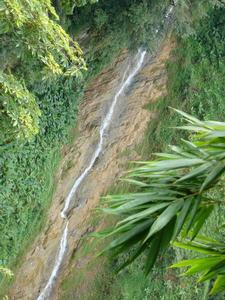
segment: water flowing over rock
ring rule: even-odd
[[[125,90],[131,83],[133,79],[140,69],[144,61],[144,58],[147,52],[143,50],[138,50],[136,57],[134,58],[135,64],[129,75],[129,66],[128,67],[124,74],[121,86],[116,94],[104,119],[100,127],[100,138],[95,151],[88,166],[83,172],[76,180],[65,201],[64,207],[61,213],[61,217],[66,220],[67,218],[66,214],[70,204],[73,199],[78,188],[88,174],[91,170],[97,159],[103,150],[104,136],[111,122],[113,115],[115,107],[120,97]],[[53,270],[46,285],[41,293],[36,300],[42,300],[47,299],[50,295],[54,282],[56,279],[65,254],[67,245],[68,227],[68,220],[60,241],[60,246]],[[128,77],[126,78],[128,72]]]
[[[92,155],[96,150],[99,143],[99,133],[105,117],[109,111],[119,87],[123,84],[134,69],[134,65],[127,70],[128,65],[132,63],[133,58],[128,55],[127,51],[123,51],[115,63],[100,74],[89,85],[79,109],[77,137],[73,145],[64,147],[63,152],[64,158],[55,180],[57,184],[52,206],[48,214],[48,221],[42,233],[38,236],[25,257],[10,294],[10,299],[20,300],[24,299],[31,300],[41,297],[44,290],[52,275],[54,286],[51,296],[38,299],[58,299],[58,286],[60,279],[55,280],[54,265],[56,271],[56,256],[60,254],[59,244],[63,245],[61,236],[66,225],[66,221],[60,217],[60,212],[65,202],[65,197],[74,185],[74,178],[79,178],[90,163]],[[166,93],[166,75],[165,64],[173,47],[171,41],[167,40],[156,57],[150,57],[146,54],[145,65],[141,71],[135,76],[135,80],[121,94],[115,106],[111,122],[103,132],[104,146],[101,151],[101,156],[94,162],[90,172],[88,173],[65,211],[69,220],[68,231],[65,235],[67,239],[65,255],[59,265],[61,265],[60,276],[68,269],[68,263],[72,254],[79,245],[79,241],[89,226],[88,221],[91,211],[98,203],[100,195],[104,194],[115,181],[121,176],[129,161],[139,158],[134,148],[141,140],[143,136],[150,119],[157,116],[144,109],[145,105]]]
[[[68,222],[67,222],[60,241],[60,248],[59,253],[56,260],[53,270],[45,287],[41,293],[38,297],[37,300],[42,300],[47,299],[50,295],[51,291],[53,287],[54,282],[57,278],[58,272],[60,267],[63,260],[64,254],[66,250],[67,245],[68,229]]]

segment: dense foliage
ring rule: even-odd
[[[46,209],[50,200],[53,186],[53,174],[59,159],[59,147],[67,140],[68,130],[75,118],[78,98],[81,88],[75,83],[75,79],[70,79],[66,77],[75,77],[77,82],[81,76],[81,72],[86,68],[80,48],[58,23],[59,19],[50,1],[35,1],[17,0],[13,1],[1,0],[0,4],[1,28],[0,37],[1,41],[0,102],[0,124],[1,128],[0,139],[0,228],[1,232],[0,247],[0,265],[9,265],[14,261],[37,226],[43,218]],[[1,267],[0,273],[6,274],[5,268]]]
[[[114,236],[113,240],[104,251],[113,251],[119,254],[134,248],[134,253],[121,267],[128,265],[144,251],[148,252],[146,263],[146,272],[149,273],[159,255],[163,255],[172,240],[176,240],[180,233],[182,238],[187,238],[194,240],[214,208],[221,200],[211,198],[210,190],[218,187],[222,180],[221,176],[225,169],[225,122],[201,121],[184,113],[180,112],[189,124],[180,128],[196,133],[192,136],[192,141],[182,140],[181,146],[171,146],[171,152],[155,154],[160,158],[146,162],[138,162],[142,165],[129,173],[127,180],[135,185],[140,187],[138,192],[122,195],[107,196],[104,200],[108,207],[101,209],[106,213],[118,215],[122,218],[115,227],[99,235],[105,237]],[[205,253],[212,254],[215,260],[211,269],[209,264],[205,264],[195,272],[205,272],[200,281],[206,280],[222,275],[225,267],[224,258],[224,244],[219,243],[215,244],[219,250],[213,252],[214,247],[212,243],[205,247]],[[197,240],[191,249],[203,247]],[[217,292],[219,288],[214,287],[212,292]]]
[[[17,261],[20,254],[43,219],[51,199],[53,187],[53,174],[60,158],[59,150],[62,144],[67,142],[69,137],[69,128],[75,124],[77,105],[82,95],[83,89],[88,80],[97,74],[117,56],[122,49],[127,48],[133,50],[142,45],[151,51],[157,47],[167,28],[163,18],[171,1],[167,0],[111,0],[72,0],[54,1],[0,0],[1,31],[0,36],[1,43],[0,50],[1,65],[0,84],[0,127],[0,229],[1,233],[0,246],[0,265],[8,266]],[[169,126],[180,122],[167,108],[168,104],[175,107],[180,107],[202,118],[211,118],[224,120],[225,105],[223,100],[224,92],[224,45],[225,38],[223,1],[213,0],[190,1],[186,0],[178,2],[177,11],[177,19],[175,29],[177,35],[178,45],[173,62],[168,66],[169,74],[169,95],[159,103],[157,109],[163,117],[164,127],[161,121],[151,125],[149,132],[149,144],[154,145],[157,150],[172,140],[177,140],[177,136],[170,134]],[[81,50],[74,40],[74,36],[79,38],[79,42],[83,47],[89,72],[85,75],[85,82],[80,80],[82,70],[86,69]],[[8,272],[3,267],[0,271]],[[68,30],[69,36],[64,29]]]
[[[180,123],[178,116],[171,111],[168,110],[168,106],[176,107],[186,111],[202,119],[211,119],[224,120],[225,103],[223,98],[225,81],[224,73],[225,67],[225,51],[224,47],[225,37],[225,7],[221,8],[209,9],[207,15],[198,22],[195,26],[195,35],[176,35],[177,45],[168,64],[168,95],[149,108],[153,110],[159,111],[159,115],[164,117],[158,119],[150,124],[147,134],[149,147],[152,152],[156,152],[160,150],[168,144],[180,138],[181,134],[178,132],[171,134],[170,128]]]
[[[0,84],[2,92],[1,99],[1,109],[0,113],[1,119],[1,129],[0,136],[1,146],[5,143],[9,143],[14,140],[19,139],[29,139],[38,132],[38,124],[41,113],[33,95],[21,84],[11,75],[0,73]]]
[[[74,9],[74,15],[70,18],[71,24],[70,29],[69,29],[72,34],[78,30],[84,34],[88,34],[88,39],[84,39],[82,42],[86,50],[86,58],[90,75],[96,74],[105,66],[111,62],[119,53],[123,49],[128,48],[133,50],[141,45],[147,48],[151,51],[157,47],[158,43],[160,43],[160,37],[164,35],[166,27],[164,22],[164,18],[170,2],[169,0],[163,1],[154,0],[148,1],[132,0],[122,1],[118,0],[110,1],[101,0],[95,5],[82,7]],[[157,28],[160,32],[155,32]]]
[[[210,292],[212,295],[216,294],[225,290],[225,276],[224,272],[225,268],[225,244],[223,240],[216,240],[211,237],[200,236],[193,240],[194,241],[175,242],[174,245],[181,248],[197,252],[205,255],[203,257],[192,259],[182,261],[171,266],[174,268],[181,267],[190,267],[184,274],[187,276],[192,276],[196,274],[201,273],[197,283],[201,283],[209,280],[213,280],[213,284],[212,288]]]
[[[20,83],[24,72],[20,66],[21,73],[17,78],[10,75],[14,66],[11,66],[11,56],[13,52],[16,57],[15,63],[23,65],[27,60],[27,56],[31,61],[32,57],[40,62],[40,66],[36,72],[42,72],[42,77],[46,76],[59,75],[72,76],[81,77],[81,69],[85,69],[85,65],[80,47],[70,37],[57,22],[59,19],[50,1],[36,1],[16,0],[12,1],[2,0],[0,4],[1,28],[0,36],[3,49],[8,48],[9,52],[4,52],[4,59],[1,72],[1,87],[0,104],[3,108],[1,111],[1,125],[4,129],[4,136],[0,143],[10,142],[21,137],[30,138],[38,132],[38,120],[40,113],[35,99],[31,92],[28,92],[24,82]],[[29,84],[28,77],[25,84]],[[33,73],[31,68],[29,73]],[[44,70],[41,64],[45,66]]]
[[[38,229],[43,220],[52,197],[53,185],[53,175],[60,158],[60,146],[69,140],[69,128],[75,125],[77,105],[81,97],[86,82],[101,71],[103,67],[110,63],[123,48],[134,48],[140,45],[148,35],[148,31],[154,32],[155,23],[162,27],[161,21],[169,1],[156,1],[101,1],[81,8],[80,4],[90,4],[95,1],[63,1],[59,4],[72,4],[74,12],[70,17],[59,6],[58,1],[54,1],[55,7],[61,18],[64,27],[69,29],[71,36],[81,36],[87,31],[87,39],[80,38],[80,42],[84,48],[89,71],[85,76],[87,80],[80,80],[80,72],[85,66],[79,46],[69,37],[61,27],[57,16],[49,1],[21,1],[1,1],[1,21],[5,28],[0,37],[1,41],[0,53],[1,61],[1,109],[0,188],[0,265],[13,266],[24,249],[26,244]],[[155,17],[157,13],[161,18]]]
[[[17,48],[26,48],[22,51],[28,50],[32,55],[38,59],[55,74],[80,75],[80,69],[84,66],[84,62],[81,56],[82,52],[77,43],[72,40],[66,32],[62,29],[60,25],[54,22],[59,19],[50,1],[38,1],[34,0],[30,1],[22,0],[15,0],[11,1],[5,0],[1,0],[1,34],[5,33],[10,34],[10,40],[13,40]],[[54,20],[50,19],[50,15]]]
[[[76,113],[76,106],[79,93],[74,91],[76,87],[72,81],[59,80],[53,83],[41,82],[34,87],[33,91],[37,97],[39,106],[42,112],[40,119],[40,131],[36,138],[29,142],[21,144],[17,143],[10,145],[5,145],[1,152],[0,160],[1,170],[1,176],[0,205],[1,209],[0,222],[1,237],[0,241],[1,257],[1,261],[5,264],[17,256],[23,244],[29,237],[33,230],[35,225],[43,218],[51,196],[53,186],[52,177],[59,158],[58,152],[60,145],[68,140],[68,126],[74,124]]]
[[[75,7],[79,7],[83,6],[87,4],[92,4],[98,2],[98,0],[61,0],[63,1],[58,1],[57,6],[60,11],[64,11],[62,12],[67,15],[72,15]]]

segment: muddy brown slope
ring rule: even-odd
[[[71,147],[64,150],[64,158],[56,178],[57,184],[52,205],[48,214],[48,222],[42,233],[38,236],[25,257],[22,266],[16,275],[15,282],[10,292],[10,299],[23,300],[36,299],[40,291],[45,285],[52,270],[59,245],[59,241],[64,225],[60,215],[64,200],[75,180],[87,165],[98,141],[99,126],[118,88],[127,65],[132,60],[125,50],[114,65],[105,70],[92,81],[85,93],[85,97],[79,110],[79,115],[77,139]],[[139,143],[144,135],[147,125],[153,116],[143,107],[151,101],[156,101],[158,97],[166,93],[166,75],[165,64],[173,47],[173,43],[169,39],[164,44],[156,57],[148,60],[142,70],[137,76],[129,89],[119,101],[106,139],[104,150],[90,173],[80,187],[75,197],[69,216],[69,247],[63,265],[61,273],[67,268],[67,263],[81,236],[88,229],[88,219],[92,210],[98,202],[101,194],[105,193],[109,188],[121,175],[128,161],[138,158],[134,150],[134,146]],[[51,299],[58,300],[57,282]],[[125,151],[130,155],[121,155]]]

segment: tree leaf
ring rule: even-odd
[[[188,173],[177,180],[177,182],[179,182],[196,177],[202,174],[205,174],[205,171],[213,164],[210,162],[206,162],[208,163],[205,163],[196,168],[195,168]]]
[[[162,232],[162,235],[160,247],[162,253],[166,251],[168,247],[174,233],[174,230],[176,221],[176,217],[175,217],[167,224],[166,228],[165,226]]]
[[[213,268],[213,270],[209,270],[209,272],[208,272],[202,276],[198,279],[198,282],[201,283],[207,280],[210,280],[215,277],[220,273],[224,273],[225,271],[225,260],[222,261],[218,263],[218,267],[217,268]]]
[[[221,257],[212,257],[209,259],[204,259],[201,262],[196,260],[195,264],[193,264],[193,265],[189,270],[185,272],[185,275],[192,276],[190,275],[195,275],[195,274],[200,272],[200,273],[204,272],[223,260],[224,260],[224,258],[220,256]]]
[[[159,253],[160,249],[161,237],[161,232],[160,234],[154,237],[150,245],[149,253],[146,260],[147,260],[146,263],[145,270],[146,274],[148,274],[154,265]]]
[[[225,290],[225,275],[218,275],[217,278],[214,283],[213,287],[210,292],[211,295],[215,295],[215,294],[224,290]]]
[[[216,255],[218,256],[211,256],[202,258],[186,260],[183,260],[170,266],[170,268],[174,268],[183,267],[191,266],[199,264],[203,264],[208,265],[208,263],[215,262],[219,262],[221,259],[221,255]]]
[[[136,224],[131,230],[124,234],[122,234],[122,236],[112,241],[109,245],[109,246],[104,249],[103,252],[114,249],[115,248],[126,242],[130,239],[135,237],[135,236],[139,234],[148,228],[152,224],[152,220],[147,220],[139,224]]]
[[[211,206],[205,207],[203,207],[200,211],[198,215],[196,215],[196,221],[192,230],[191,231],[191,239],[193,240],[197,235],[208,218],[212,212],[214,208],[214,207],[212,204]]]
[[[182,235],[183,237],[187,235],[192,225],[196,214],[201,201],[201,197],[199,196],[195,197],[194,197],[192,201],[193,205],[189,213],[188,219],[187,222],[186,227]]]
[[[201,121],[194,117],[184,112],[174,108],[170,108],[172,109],[177,112],[177,113],[181,115],[189,122],[193,124],[197,124],[197,125],[205,127],[205,123],[202,121]]]
[[[180,213],[177,217],[177,218],[174,231],[173,240],[177,237],[181,230],[187,217],[193,199],[191,198],[185,199],[183,207]]]
[[[161,202],[167,200],[165,201],[170,201],[174,200],[174,195],[173,197],[167,196],[162,196],[154,194],[155,195],[146,195],[146,197],[144,197],[144,193],[141,197],[137,196],[135,200],[129,201],[126,203],[115,208],[109,209],[103,209],[103,211],[115,214],[115,213],[119,213],[119,214],[130,210],[131,209],[135,208],[143,204],[145,204],[153,201],[154,202],[160,201]],[[151,205],[150,203],[149,205]]]
[[[185,168],[190,167],[201,164],[204,162],[202,159],[196,158],[192,159],[188,159],[182,158],[183,159],[171,160],[160,161],[158,162],[153,164],[151,170],[152,171],[164,171],[174,169]]]
[[[204,247],[194,245],[190,243],[184,243],[175,241],[173,244],[174,246],[188,250],[191,250],[201,253],[214,255],[218,255],[218,252],[216,250],[208,249]]]
[[[138,213],[134,214],[131,215],[118,223],[120,225],[127,222],[135,222],[141,219],[148,217],[154,213],[164,208],[170,204],[170,202],[165,202],[163,203],[157,204],[153,204],[147,209]]]
[[[182,206],[184,202],[184,200],[182,199],[180,199],[174,202],[166,209],[164,211],[156,220],[151,227],[150,231],[145,240],[145,241],[166,226],[170,221],[177,213]]]
[[[175,127],[182,130],[184,130],[198,132],[210,132],[209,130],[203,127],[193,126],[187,125],[189,126],[183,126]]]
[[[215,180],[224,172],[225,168],[225,163],[224,161],[220,161],[218,162],[217,162],[215,166],[214,166],[212,170],[208,175],[202,185],[200,191],[201,193],[204,190]]]

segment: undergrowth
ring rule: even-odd
[[[35,94],[38,96],[39,105],[42,110],[40,125],[41,130],[32,142],[12,144],[1,149],[0,164],[1,168],[0,179],[1,188],[0,193],[0,229],[1,233],[0,246],[0,263],[14,270],[18,267],[21,261],[19,257],[23,256],[26,249],[44,225],[48,209],[50,205],[54,189],[54,179],[53,174],[55,174],[61,158],[60,148],[62,144],[71,141],[71,135],[69,129],[75,122],[76,111],[79,97],[79,93],[74,91],[74,82],[41,82],[34,87]],[[4,287],[8,285],[8,279],[1,280],[0,276],[1,283],[0,296],[4,291]]]

